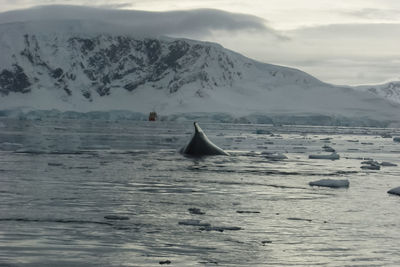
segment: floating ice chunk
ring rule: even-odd
[[[281,153],[271,152],[262,152],[261,154],[266,158],[270,160],[274,160],[277,161],[287,159],[287,156]]]
[[[335,149],[334,149],[331,147],[327,145],[325,145],[321,148],[323,148],[325,152],[332,152],[332,153],[336,152]]]
[[[388,191],[387,193],[396,195],[400,195],[400,186],[395,188],[394,188]]]
[[[129,220],[129,217],[125,216],[113,215],[108,215],[104,216],[105,219],[110,220]]]
[[[294,217],[290,217],[286,219],[290,220],[299,221],[303,221],[312,222],[312,219],[307,219]]]
[[[394,137],[393,140],[395,142],[400,142],[400,137]]]
[[[362,164],[374,165],[378,165],[380,164],[376,161],[372,159],[368,159],[370,160],[366,160],[362,162],[360,163]]]
[[[269,244],[270,244],[273,242],[269,240],[263,240],[265,241],[261,241],[262,245]]]
[[[376,170],[380,170],[380,165],[364,165],[359,168],[363,169]]]
[[[261,213],[259,211],[255,211],[241,210],[237,210],[236,212],[240,214],[256,214]]]
[[[397,166],[399,165],[389,162],[381,162],[380,165],[385,167],[388,166]]]
[[[384,133],[380,135],[382,136],[380,137],[385,138],[392,138],[392,135],[389,133]]]
[[[200,220],[190,219],[186,219],[188,220],[179,221],[178,224],[180,225],[195,226],[210,227],[210,224],[208,223],[201,222]]]
[[[329,141],[333,138],[330,137],[325,138],[319,139],[322,141]]]
[[[266,130],[260,129],[256,129],[255,133],[258,134],[271,134],[271,132]]]
[[[323,180],[314,181],[309,183],[310,186],[331,187],[329,188],[348,188],[349,186],[349,181],[346,179],[341,180],[329,179],[321,179]]]
[[[229,231],[237,231],[242,229],[241,227],[231,226],[206,226],[202,227],[198,230],[205,231],[215,231],[222,232],[226,230]]]
[[[309,155],[309,159],[321,159],[336,160],[340,159],[340,155],[335,152],[334,153],[327,155]]]
[[[63,166],[63,163],[53,162],[48,162],[48,166],[55,166],[55,167],[59,166]]]
[[[365,169],[376,170],[380,170],[380,163],[376,161],[372,160],[369,160],[361,162],[361,164],[365,164],[359,168]]]
[[[192,214],[200,215],[204,215],[206,213],[202,211],[198,208],[189,208],[188,211]]]

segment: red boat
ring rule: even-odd
[[[157,119],[157,113],[155,112],[150,112],[149,117],[149,121],[156,121]]]

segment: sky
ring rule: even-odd
[[[356,85],[363,84],[377,84],[400,79],[400,8],[400,0],[348,0],[344,1],[320,0],[182,0],[178,1],[164,0],[0,0],[0,24],[22,20],[50,18],[100,18],[132,26],[135,30],[168,36],[189,38],[220,43],[225,47],[262,62],[293,67],[303,70],[323,81],[336,84]],[[53,5],[65,5],[53,7]],[[94,6],[96,12],[92,12]]]

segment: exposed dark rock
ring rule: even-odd
[[[88,91],[83,91],[83,96],[88,99],[90,100],[91,98],[91,93]]]
[[[27,75],[25,74],[23,69],[18,65],[14,64],[11,71],[6,69],[4,70],[0,73],[0,93],[6,95],[10,92],[16,92],[25,93],[30,91],[30,89],[28,88],[31,84]]]
[[[63,74],[63,70],[60,68],[55,68],[57,69],[53,70],[51,75],[52,77],[58,79],[56,78],[60,78]]]
[[[70,96],[72,95],[72,91],[67,87],[65,87],[63,88],[66,93]]]
[[[96,90],[100,96],[102,96],[109,95],[110,93],[110,88],[108,87],[103,86],[98,88],[96,89],[98,90]]]

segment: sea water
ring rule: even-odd
[[[195,158],[182,156],[178,150],[189,141],[194,129],[192,122],[139,122],[125,121],[115,122],[72,120],[60,121],[33,121],[2,119],[0,125],[0,266],[262,266],[398,266],[400,259],[400,197],[386,194],[389,189],[400,186],[400,166],[382,166],[380,170],[360,169],[364,160],[385,161],[400,165],[400,145],[387,135],[400,136],[399,129],[222,124],[199,124],[211,140],[232,155]],[[309,186],[309,182],[322,179],[348,179],[350,187],[339,189]],[[340,156],[340,160],[308,159],[310,154],[327,154],[322,147],[327,145],[335,149]],[[287,157],[269,157],[282,154]]]

